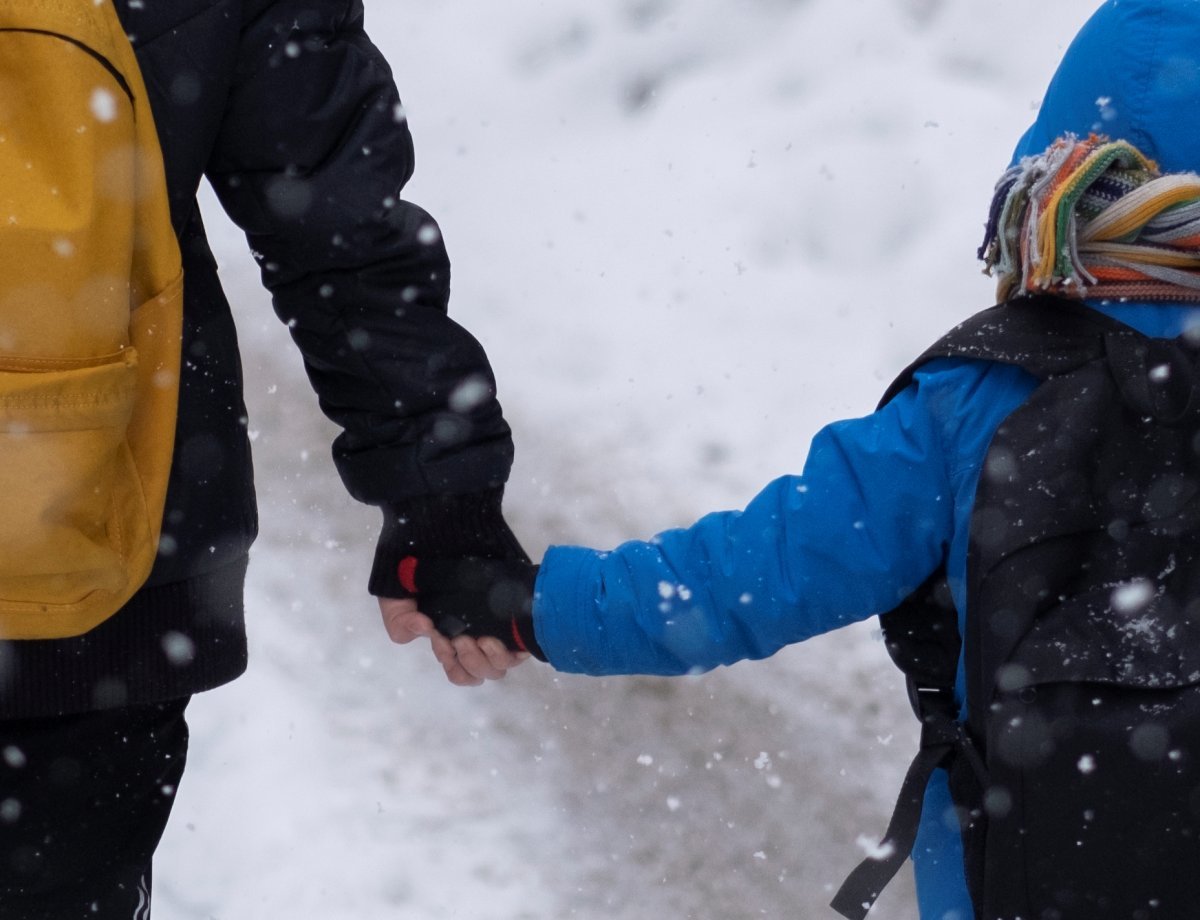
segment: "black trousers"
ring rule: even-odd
[[[163,832],[186,761],[188,733],[184,712],[188,699],[61,717],[0,721],[0,917],[4,920],[148,920],[152,857]]]

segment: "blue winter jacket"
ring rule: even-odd
[[[549,661],[559,670],[591,674],[684,674],[771,655],[782,647],[891,609],[945,561],[960,619],[966,618],[965,577],[970,514],[984,454],[999,423],[1029,396],[1037,382],[1018,368],[976,361],[939,359],[924,366],[907,389],[871,416],[830,424],[814,438],[802,473],[770,483],[743,511],[710,514],[694,525],[606,552],[559,546],[548,550],[539,573],[534,610],[536,636]],[[1171,172],[1200,168],[1200,119],[1189,116],[1200,99],[1200,0],[1111,0],[1099,9],[1069,48],[1035,122],[1017,147],[1015,158],[1039,152],[1065,132],[1126,138]],[[973,920],[962,869],[962,848],[943,771],[937,771],[929,787],[914,859],[921,918],[925,920]],[[1092,306],[1149,335],[1172,337],[1200,321],[1196,307],[1101,302]]]

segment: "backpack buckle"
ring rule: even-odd
[[[958,738],[958,705],[953,692],[950,688],[940,687],[920,686],[910,680],[908,684],[908,694],[911,705],[922,725],[920,744],[922,748],[946,745],[955,745]]]

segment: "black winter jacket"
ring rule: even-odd
[[[242,588],[256,517],[246,419],[234,325],[195,201],[205,175],[233,220],[244,229],[280,319],[288,322],[324,411],[344,429],[333,447],[337,467],[353,497],[385,509],[385,526],[370,587],[378,594],[394,594],[396,559],[414,545],[502,556],[520,552],[500,516],[500,494],[511,464],[511,437],[494,396],[493,376],[479,344],[448,317],[449,263],[436,224],[424,211],[398,197],[413,168],[413,147],[389,68],[364,31],[362,0],[114,0],[140,61],[163,149],[175,227],[182,246],[185,277],[185,326],[178,434],[159,559],[146,587],[112,619],[76,640],[0,642],[0,718],[46,715],[179,697],[229,681],[245,667]],[[451,400],[462,385],[485,399]]]

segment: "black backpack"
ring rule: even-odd
[[[976,358],[1018,365],[1041,381],[1031,397],[1002,422],[989,446],[972,513],[967,572],[968,617],[964,637],[941,571],[881,621],[888,650],[906,676],[923,735],[878,857],[865,860],[846,881],[832,904],[844,917],[860,920],[912,850],[926,785],[935,766],[946,767],[964,838],[966,878],[978,920],[1146,920],[1200,916],[1200,347],[1194,341],[1153,339],[1073,301],[1029,296],[980,312],[937,342],[890,387],[884,403],[909,384],[914,369],[934,357]],[[960,713],[953,692],[960,653],[964,656],[967,706]]]

